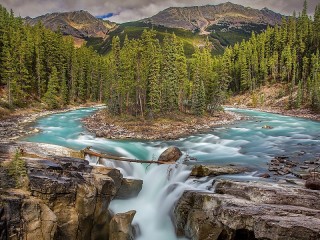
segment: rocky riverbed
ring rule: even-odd
[[[197,117],[193,117],[189,115],[184,116],[180,116],[174,119],[165,118],[147,121],[148,120],[128,119],[119,119],[109,116],[103,109],[95,114],[83,120],[84,126],[98,137],[102,137],[110,139],[130,139],[153,140],[167,140],[176,139],[190,135],[208,131],[214,127],[225,125],[244,119],[244,117],[232,112],[220,112],[213,116]]]
[[[303,118],[312,120],[316,121],[320,121],[320,113],[313,112],[312,110],[304,108],[300,109],[287,109],[284,107],[274,107],[269,106],[261,107],[248,107],[250,106],[239,104],[241,105],[235,104],[233,105],[226,105],[225,107],[237,108],[241,109],[245,109],[258,111],[272,113],[279,114],[287,116]]]

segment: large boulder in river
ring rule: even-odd
[[[139,179],[131,179],[123,178],[120,189],[118,191],[115,197],[115,198],[122,199],[126,199],[130,198],[135,197],[138,195],[142,188],[143,182],[143,180]]]
[[[178,160],[182,155],[182,153],[180,149],[176,147],[170,147],[167,149],[159,156],[158,161],[167,162],[174,162]]]
[[[245,172],[247,169],[243,167],[226,165],[227,166],[210,165],[206,166],[202,165],[197,165],[195,166],[194,166],[190,175],[194,177],[200,177],[213,176],[217,176],[231,174],[236,174]]]
[[[137,212],[133,210],[125,213],[119,213],[114,215],[110,222],[110,233],[109,240],[132,240],[134,239],[133,232],[132,221],[136,213]]]
[[[306,240],[315,239],[320,239],[320,191],[312,191],[299,186],[285,185],[263,182],[238,182],[230,180],[218,180],[215,184],[216,192],[202,192],[188,191],[183,194],[176,206],[174,212],[175,222],[178,233],[194,240],[240,239],[247,240],[250,239]]]
[[[306,182],[305,184],[306,188],[314,190],[320,190],[320,179],[313,178],[309,178]]]

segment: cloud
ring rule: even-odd
[[[28,0],[24,1],[18,0],[2,0],[2,5],[9,9],[13,9],[16,14],[23,17],[28,16],[34,17],[48,13],[65,11],[86,10],[96,16],[101,16],[108,13],[113,13],[114,15],[108,19],[118,22],[123,22],[137,20],[151,16],[168,7],[191,6],[213,4],[218,4],[227,1],[225,0],[161,0],[132,0],[128,1],[114,0],[55,0]],[[295,11],[301,12],[304,0],[228,0],[231,2],[254,8],[260,9],[264,7],[267,7],[272,10],[283,14],[290,15]],[[319,4],[319,0],[308,0],[309,9],[309,13],[312,14],[317,4]]]

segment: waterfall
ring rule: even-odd
[[[191,190],[204,191],[211,185],[211,181],[205,178],[199,180],[189,179],[191,167],[180,163],[169,165],[152,165],[148,166],[143,164],[114,161],[104,159],[99,162],[108,167],[114,167],[118,169],[123,173],[125,177],[134,178],[138,178],[143,180],[143,186],[141,191],[137,197],[129,199],[116,199],[111,202],[110,206],[110,210],[115,213],[121,213],[136,209],[136,214],[132,223],[136,230],[136,239],[141,240],[161,240],[165,239],[168,240],[185,239],[176,237],[174,225],[171,218],[174,205],[179,199],[185,190]],[[93,163],[96,162],[96,159],[92,158],[89,160]]]

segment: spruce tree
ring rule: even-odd
[[[160,54],[161,54],[159,45],[158,47],[155,46],[153,50],[154,52],[154,56],[152,60],[151,61],[150,69],[148,79],[149,84],[148,105],[150,115],[153,117],[158,114],[161,110],[161,98],[160,77],[160,69],[161,65],[160,58]]]
[[[69,97],[68,90],[66,75],[66,71],[64,69],[61,74],[61,81],[60,96],[62,105],[65,106],[68,104],[69,100],[68,95]]]
[[[49,109],[55,109],[59,107],[58,92],[59,85],[58,74],[56,67],[53,67],[50,75],[48,84],[48,88],[43,98],[44,101],[47,105]]]

